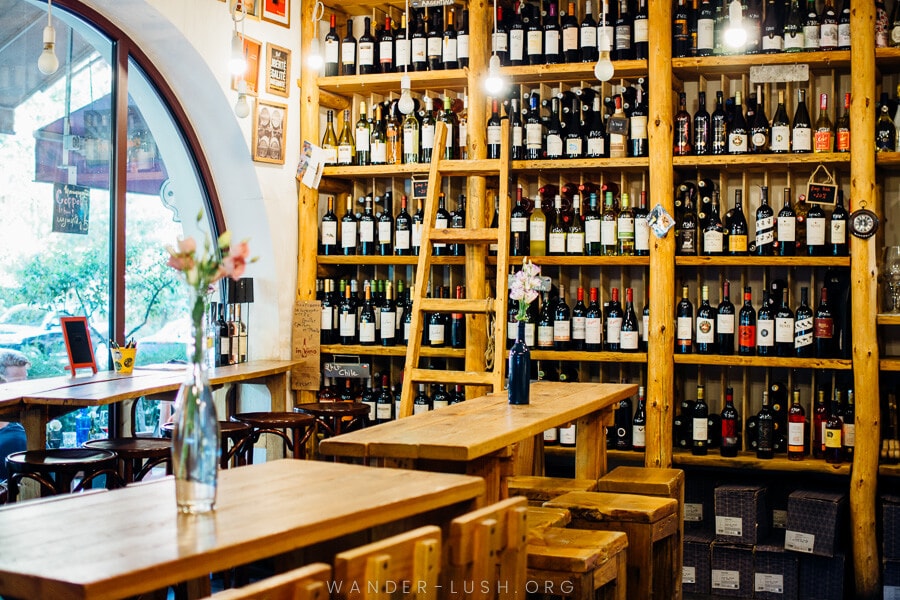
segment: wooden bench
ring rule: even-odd
[[[594,529],[625,532],[628,538],[628,549],[627,558],[628,570],[627,585],[629,597],[642,600],[670,600],[675,597],[676,574],[673,566],[677,556],[678,502],[674,500],[647,496],[598,492],[571,492],[548,502],[546,506],[568,509],[572,515],[571,527],[579,529]]]
[[[602,591],[602,598],[613,600],[627,600],[627,535],[621,532],[546,527],[539,530],[530,530],[527,551],[529,591],[546,595],[563,596],[576,600],[593,600],[598,590]]]
[[[597,491],[597,481],[593,479],[579,479],[556,477],[528,476],[514,476],[507,479],[509,496],[526,496],[531,506],[541,506],[545,502],[563,494],[575,491]]]
[[[316,563],[267,578],[241,588],[227,590],[210,596],[208,600],[329,600],[329,592],[328,587],[331,576],[331,567],[323,563]]]
[[[627,466],[619,466],[600,478],[597,483],[597,490],[603,492],[625,493],[674,499],[678,502],[678,537],[674,566],[676,576],[674,600],[680,600],[682,593],[681,589],[683,556],[684,524],[684,471],[679,469],[650,468]]]
[[[526,540],[527,530],[526,519],[527,501],[523,496],[504,500],[453,519],[450,525],[446,562],[447,569],[441,576],[441,599],[484,600],[524,598],[527,571],[526,554]]]

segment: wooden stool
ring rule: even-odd
[[[510,497],[517,496],[526,496],[531,506],[541,506],[545,502],[564,494],[575,491],[596,491],[597,482],[592,479],[579,479],[555,477],[529,476],[513,476],[506,479]]]
[[[369,406],[361,402],[338,401],[340,402],[316,402],[302,404],[294,407],[294,412],[311,415],[317,420],[317,431],[321,431],[323,438],[331,437],[354,429],[365,423],[369,414]],[[318,434],[314,438],[314,454],[318,456]]]
[[[536,529],[542,529],[548,527],[564,527],[571,522],[571,515],[568,510],[546,507],[542,507],[528,506],[526,513],[526,526],[529,531]]]
[[[332,581],[330,565],[322,563],[315,563],[261,580],[241,588],[226,590],[210,596],[207,600],[273,600],[281,598],[289,598],[293,600],[329,600],[328,584]]]
[[[619,466],[600,478],[598,482],[597,490],[603,492],[610,492],[642,495],[673,499],[678,501],[678,539],[676,548],[677,554],[673,567],[676,574],[675,592],[674,599],[680,599],[682,595],[681,589],[683,556],[684,524],[684,471],[679,469],[650,468],[627,466]]]
[[[678,501],[647,496],[601,492],[571,492],[546,503],[548,507],[567,508],[572,514],[572,527],[580,529],[595,529],[625,532],[628,537],[628,568],[627,587],[630,597],[643,600],[670,600],[675,597],[675,587],[676,576],[674,564],[677,555]]]
[[[548,527],[543,529],[530,531],[527,549],[529,591],[547,595],[562,596],[576,600],[594,600],[597,591],[603,589],[603,597],[612,600],[626,600],[626,581],[627,577],[626,550],[628,543],[626,534],[621,532]]]
[[[256,443],[262,434],[271,434],[280,437],[284,442],[285,447],[293,453],[293,457],[297,459],[305,458],[305,447],[306,443],[315,430],[316,418],[311,415],[292,412],[253,412],[236,414],[231,417],[232,421],[243,422],[252,428],[249,437],[242,443],[251,445],[247,448],[248,456],[248,461],[252,463],[252,445]]]
[[[171,440],[159,438],[117,438],[115,439],[101,439],[85,442],[82,447],[96,449],[107,450],[115,453],[119,460],[119,473],[126,485],[127,484],[142,480],[154,467],[166,463],[166,473],[170,475],[172,471],[171,460]]]
[[[5,458],[8,475],[8,503],[17,501],[20,481],[24,478],[33,479],[41,485],[42,495],[54,495],[80,491],[100,475],[108,475],[107,487],[121,487],[123,483],[116,470],[117,455],[107,450],[86,448],[75,448],[71,449],[58,449],[36,450],[12,453]],[[71,489],[72,480],[80,472],[84,472],[84,477],[75,488]]]
[[[243,442],[250,434],[252,430],[251,426],[243,422],[219,420],[220,438],[220,468],[227,469],[232,463],[236,466],[241,466],[248,463],[252,448],[243,447]],[[170,439],[174,428],[174,422],[164,423],[160,428],[163,436]]]

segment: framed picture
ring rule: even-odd
[[[256,0],[262,3],[262,19],[266,21],[272,22],[286,27],[290,27],[290,0]]]
[[[261,18],[260,17],[260,8],[261,0],[235,0],[238,4],[239,11],[242,3],[246,9],[246,15],[254,17],[257,19]]]
[[[252,157],[253,161],[280,164],[285,164],[286,121],[287,105],[266,100],[258,99],[255,106],[253,121],[252,142]]]
[[[246,36],[242,36],[244,56],[246,61],[247,67],[243,77],[239,76],[232,76],[231,86],[233,90],[238,90],[238,84],[242,78],[246,83],[248,95],[257,96],[259,89],[259,70],[262,54],[262,43]]]
[[[289,97],[289,87],[291,50],[267,42],[266,47],[266,91],[267,93],[285,97]]]

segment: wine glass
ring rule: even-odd
[[[885,249],[885,255],[883,267],[884,271],[883,274],[887,288],[886,300],[888,305],[885,307],[889,312],[896,313],[900,313],[900,246],[890,246]]]

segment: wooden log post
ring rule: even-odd
[[[879,450],[879,357],[876,326],[877,298],[876,264],[877,238],[861,239],[851,236],[851,276],[853,363],[854,387],[856,394],[856,447],[850,485],[850,510],[856,593],[858,599],[881,598],[879,551],[875,534],[877,485]],[[882,212],[876,203],[874,138],[876,98],[875,81],[876,73],[874,39],[875,8],[873,3],[854,3],[851,15],[851,121],[854,127],[851,142],[851,171],[850,212],[864,205],[877,213]]]
[[[645,466],[669,468],[672,462],[673,437],[672,433],[674,364],[672,355],[674,346],[673,316],[675,311],[674,298],[674,272],[675,234],[673,229],[661,240],[651,233],[650,264],[650,276],[653,282],[650,298],[650,324],[647,372],[647,425]],[[673,152],[673,115],[671,59],[671,2],[649,2],[649,138],[650,152],[649,185],[651,205],[661,204],[669,213],[674,215],[672,158]]]
[[[317,269],[318,237],[318,191],[310,188],[298,182],[298,239],[297,286],[296,301],[308,301],[315,300],[315,289]],[[316,81],[319,74],[303,64],[310,50],[311,40],[317,36],[316,24],[313,19],[314,2],[302,2],[301,7],[301,48],[300,113],[301,138],[319,143],[319,91]],[[300,391],[298,403],[315,401],[315,393],[311,391]]]

